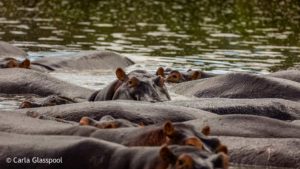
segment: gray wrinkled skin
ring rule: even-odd
[[[161,104],[165,104],[181,106],[199,109],[204,110],[215,113],[220,115],[235,114],[239,114],[264,116],[277,119],[284,120],[293,120],[300,119],[300,105],[298,102],[281,99],[240,99],[218,98],[201,98],[193,100],[180,100],[168,101]]]
[[[294,81],[297,82],[299,82],[300,84],[300,70],[286,70],[284,71],[280,71],[266,75],[269,76],[274,77],[281,78]]]
[[[45,97],[51,95],[57,95],[68,98],[74,101],[86,101],[90,95],[94,92],[93,90],[81,87],[55,78],[47,74],[28,69],[23,69],[16,68],[12,69],[2,69],[0,72],[0,93],[9,94],[34,94]]]
[[[300,100],[300,83],[293,81],[279,78],[262,76],[244,73],[229,73],[231,74],[222,75],[206,79],[191,81],[178,84],[170,89],[176,93],[187,96],[193,96],[201,98],[211,98],[215,97],[228,98],[279,98],[298,101]]]
[[[15,57],[19,57],[23,58],[27,57],[27,53],[21,49],[14,46],[10,44],[3,41],[0,41],[0,58]]]
[[[129,59],[128,58],[116,53],[107,51],[85,51],[83,52],[78,52],[74,54],[65,54],[60,56],[54,57],[47,57],[33,61],[31,67],[32,69],[45,72],[45,71],[66,70],[75,70],[79,71],[88,70],[99,70],[116,69],[117,67],[121,67],[123,68],[131,65],[135,63]]]
[[[167,105],[158,105],[151,103],[147,102],[125,101],[107,101],[103,102],[87,102],[71,104],[46,107],[35,108],[25,109],[20,109],[16,112],[26,113],[28,111],[32,111],[40,113],[41,115],[45,115],[53,117],[59,117],[65,120],[75,121],[78,122],[84,116],[90,117],[96,120],[100,119],[106,115],[110,115],[115,118],[119,118],[128,120],[134,123],[140,124],[141,122],[146,125],[158,123],[162,123],[168,120],[175,122],[191,120],[198,118],[202,118],[212,116],[218,116],[214,114],[206,111],[190,108],[182,107]]]

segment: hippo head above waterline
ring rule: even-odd
[[[213,154],[213,155],[204,151],[200,151],[190,146],[174,146],[166,147],[168,146],[163,146],[160,150],[160,157],[161,161],[163,161],[167,167],[162,167],[160,168],[177,169],[213,169],[217,168],[224,169],[228,169],[229,164],[229,160],[228,156],[223,153]]]
[[[26,69],[30,68],[30,64],[31,64],[29,59],[25,59],[22,61],[20,61],[14,58],[3,58],[5,59],[1,59],[0,62],[0,68],[28,68]]]
[[[89,100],[92,101],[115,100],[127,100],[146,101],[153,102],[170,100],[169,94],[165,85],[164,78],[160,76],[153,75],[143,70],[135,70],[127,74],[125,72],[121,67],[116,70],[116,75],[117,79],[109,85],[103,89],[94,93]]]

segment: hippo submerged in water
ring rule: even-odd
[[[296,101],[300,100],[300,83],[294,81],[281,78],[266,76],[257,75],[246,73],[229,73],[231,74],[222,75],[215,77],[207,79],[199,80],[192,81],[178,84],[171,89],[176,93],[188,96],[193,96],[201,98],[211,98],[215,97],[228,98],[246,98],[250,99],[255,98],[279,98]]]
[[[0,68],[25,68],[29,69],[30,67],[30,61],[29,59],[25,59],[22,61],[20,61],[14,58],[3,58],[5,59],[0,59]]]
[[[146,71],[140,70],[136,70],[126,74],[124,70],[119,67],[116,71],[116,75],[118,79],[113,82],[103,89],[93,93],[89,99],[91,101],[118,100],[116,99],[127,100],[148,101],[152,102],[169,100],[171,99],[164,83],[164,79],[160,76],[156,76],[151,74]]]
[[[0,132],[0,138],[1,136],[0,145],[1,152],[0,159],[0,165],[1,169],[5,169],[12,168],[16,169],[31,168],[41,168],[45,169],[56,168],[64,168],[73,169],[78,168],[101,169],[118,169],[122,168],[127,169],[139,169],[143,168],[152,169],[196,169],[200,168],[213,169],[218,168],[227,169],[229,161],[227,155],[220,153],[216,154],[198,150],[198,148],[190,146],[178,146],[178,145],[158,147],[127,147],[105,141],[88,138],[69,136],[47,136],[37,135],[33,136]],[[57,161],[51,164],[47,163],[34,162],[24,163],[7,163],[7,158],[11,157],[22,158],[27,158],[31,160],[46,159],[57,159]]]
[[[164,69],[161,67],[160,66],[156,72],[156,75],[159,75],[165,78],[166,81],[172,83],[179,83],[194,80],[206,78],[217,76],[217,75],[209,73],[203,72],[204,71],[194,70],[190,69],[185,72],[181,72],[176,70],[168,69],[170,68]]]

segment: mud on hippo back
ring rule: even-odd
[[[93,93],[89,99],[89,101],[117,100],[127,100],[148,101],[153,102],[160,101],[164,101],[171,100],[168,92],[164,82],[164,78],[160,76],[153,75],[143,70],[135,70],[127,74],[126,74],[124,70],[119,67],[116,71],[117,80],[113,81],[113,82],[103,89]]]

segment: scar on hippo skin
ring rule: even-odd
[[[26,58],[25,60],[21,61],[19,61],[14,58],[5,58],[1,60],[0,63],[0,68],[24,68],[29,69],[31,64],[30,60]]]
[[[160,76],[153,75],[143,70],[134,70],[127,74],[125,72],[122,68],[117,68],[115,73],[116,73],[117,80],[114,81],[107,86],[103,89],[95,92],[90,96],[89,101],[93,101],[116,100],[133,100],[140,101],[157,102],[171,100],[170,96],[165,85],[164,77]]]

